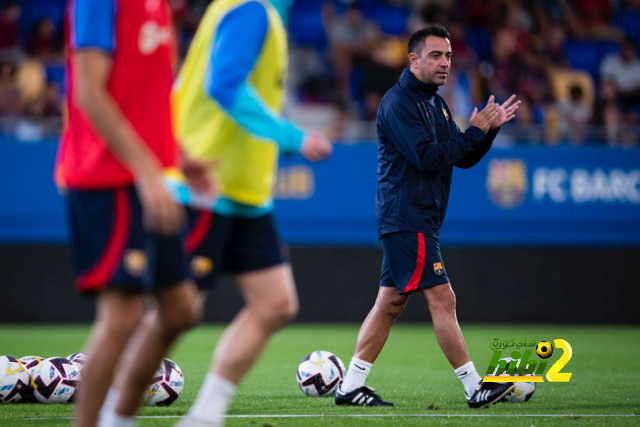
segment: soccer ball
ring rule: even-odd
[[[184,385],[184,378],[181,370],[176,363],[165,357],[160,366],[154,375],[151,382],[145,391],[143,397],[143,403],[147,406],[168,406],[172,404],[178,399],[182,392]]]
[[[76,353],[74,353],[68,356],[67,359],[74,364],[79,371],[82,371],[83,367],[87,360],[88,356],[87,354],[80,352]]]
[[[536,353],[540,358],[545,359],[549,358],[552,355],[553,351],[553,347],[551,343],[547,341],[540,341],[536,346]]]
[[[515,389],[504,397],[502,400],[510,402],[526,402],[532,397],[536,389],[536,382],[515,382]],[[510,358],[502,358],[507,362],[504,370],[499,374],[497,366],[494,375],[508,375],[507,370],[512,362],[516,364],[516,372],[520,362],[521,361]],[[524,374],[526,376],[529,369],[529,365],[526,365],[523,376]],[[533,375],[533,372],[532,372],[527,375]]]
[[[40,402],[45,403],[67,403],[72,401],[79,389],[81,377],[80,372],[74,364],[65,358],[57,357],[44,359],[33,371],[31,381],[35,398]]]
[[[0,357],[0,403],[18,402],[27,400],[29,393],[29,375],[19,360],[12,357],[4,355]]]
[[[325,397],[334,395],[339,384],[343,381],[346,371],[343,363],[337,356],[330,352],[326,351],[314,351],[303,358],[297,369],[297,379],[299,387],[306,395],[316,397]]]
[[[25,400],[29,402],[36,400],[33,395],[33,389],[31,383],[32,374],[34,370],[37,366],[43,359],[42,357],[38,356],[31,355],[29,356],[25,356],[19,359],[29,376],[29,381],[28,394]]]
[[[34,369],[43,359],[42,357],[32,355],[30,356],[25,356],[19,359],[25,369],[26,369],[30,376]]]

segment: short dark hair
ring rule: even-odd
[[[449,39],[450,35],[447,29],[439,25],[431,25],[427,27],[419,30],[414,33],[411,37],[408,43],[408,53],[415,53],[420,55],[427,37],[430,36]]]

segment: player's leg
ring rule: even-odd
[[[76,426],[95,426],[99,411],[112,380],[115,367],[127,342],[142,318],[144,311],[143,290],[139,278],[132,276],[125,266],[141,266],[138,251],[130,251],[129,243],[132,239],[132,212],[129,188],[95,191],[68,190],[66,199],[70,223],[72,256],[77,288],[81,293],[98,293],[96,322],[84,351],[89,355],[83,371],[84,382],[78,397]]]
[[[144,312],[144,303],[142,295],[129,295],[106,290],[98,298],[96,320],[89,340],[85,347],[84,352],[89,355],[82,372],[83,382],[78,397],[76,408],[77,418],[74,424],[78,426],[92,426],[96,425],[99,412],[113,378],[115,367],[126,344],[141,320]]]
[[[125,257],[125,269],[136,276],[149,294],[153,294],[155,304],[152,315],[148,315],[130,340],[122,358],[122,371],[127,373],[117,377],[114,386],[110,391],[100,414],[100,427],[125,425],[132,421],[131,416],[136,410],[143,392],[170,346],[178,335],[195,324],[199,318],[199,294],[194,284],[186,279],[187,271],[187,261],[182,246],[183,240],[178,236],[163,236],[147,233],[142,222],[142,208],[135,189],[131,188],[129,192],[131,219],[131,231],[128,244],[132,248]]]
[[[257,218],[226,218],[218,215],[214,220],[212,237],[219,236],[212,241],[216,245],[226,241],[224,256],[217,265],[224,271],[235,274],[246,305],[233,320],[217,344],[211,368],[193,406],[184,422],[185,426],[199,425],[199,422],[211,426],[222,425],[228,404],[235,393],[236,385],[241,381],[257,360],[271,337],[298,312],[298,302],[296,289],[290,266],[287,262],[270,215]],[[209,252],[216,254],[214,247]]]
[[[155,310],[146,317],[144,323],[136,332],[123,356],[122,363],[122,371],[127,373],[117,377],[115,387],[117,391],[118,401],[114,411],[117,417],[131,417],[136,413],[145,388],[171,346],[179,335],[193,326],[199,321],[201,302],[196,286],[189,282],[184,283],[158,291],[155,298],[157,303]],[[105,418],[105,427],[109,424]],[[110,409],[105,407],[106,412]]]
[[[238,276],[238,284],[246,304],[226,330],[216,347],[212,372],[227,379],[235,384],[239,383],[256,361],[271,337],[276,332],[297,314],[298,308],[297,294],[290,265],[284,264],[264,270],[248,273]]]
[[[465,388],[465,396],[470,407],[474,408],[485,407],[497,402],[514,388],[514,383],[483,383],[472,362],[469,357],[463,336],[458,324],[455,309],[455,296],[449,283],[445,283],[422,290],[427,299],[438,343]]]
[[[237,315],[221,337],[217,344],[211,369],[185,422],[184,427],[194,425],[221,426],[226,409],[235,392],[236,387],[256,362],[272,336],[283,326],[297,314],[298,306],[297,294],[290,266],[286,263],[263,270],[244,274],[238,277],[239,286],[246,303],[245,307]]]
[[[455,295],[449,283],[444,283],[428,288],[422,290],[427,300],[437,340],[445,356],[455,370],[466,364],[470,361],[465,342],[456,317],[456,302]]]
[[[398,295],[396,288],[381,286],[374,306],[367,316],[361,327],[358,335],[355,354],[351,361],[344,381],[340,387],[341,394],[348,394],[364,386],[373,364],[382,350],[388,338],[391,328],[404,309],[409,297],[405,295]]]
[[[362,325],[358,336],[355,355],[350,362],[344,382],[339,387],[336,393],[335,402],[339,405],[384,406],[392,405],[392,403],[383,401],[379,396],[373,394],[373,390],[364,385],[376,359],[387,341],[392,326],[403,311],[410,296],[402,293],[404,286],[398,288],[396,284],[403,282],[394,280],[392,270],[398,271],[399,267],[397,252],[395,245],[396,236],[391,235],[383,237],[383,247],[385,251],[382,267],[379,292],[375,303]],[[415,261],[417,257],[412,253],[408,267],[403,264],[402,268],[416,269]],[[411,253],[417,251],[417,245],[415,249],[410,249]]]
[[[496,402],[514,388],[513,383],[482,383],[481,378],[469,356],[464,338],[457,321],[456,308],[456,298],[448,279],[444,266],[437,237],[430,235],[422,235],[425,257],[425,268],[422,274],[421,285],[419,286],[427,300],[437,340],[439,345],[464,387],[469,406],[474,407],[483,407]]]
[[[373,364],[387,341],[391,328],[397,319],[404,310],[408,301],[408,295],[398,295],[396,288],[386,287],[380,287],[376,302],[364,321],[359,332],[356,345],[355,357],[361,360]]]

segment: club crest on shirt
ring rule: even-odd
[[[213,265],[212,259],[198,255],[193,257],[191,264],[191,270],[193,274],[197,278],[203,278],[211,272]]]
[[[449,116],[447,110],[443,107],[442,109],[445,117],[448,122]]]
[[[140,250],[136,249],[130,249],[125,252],[123,262],[124,267],[128,274],[133,277],[138,278],[142,277],[145,273],[147,269],[147,258],[144,252]]]
[[[441,262],[438,262],[433,264],[434,272],[437,275],[441,275],[444,273],[444,269]]]

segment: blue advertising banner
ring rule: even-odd
[[[442,229],[441,240],[444,245],[581,246],[592,245],[640,246],[640,151],[585,147],[523,147],[506,149],[494,149],[473,169],[455,171],[447,216]],[[292,244],[343,245],[372,245],[378,243],[375,220],[376,167],[377,149],[376,144],[361,144],[352,146],[337,145],[332,159],[318,164],[310,164],[298,156],[282,158],[276,189],[276,213],[280,230],[285,240]],[[52,181],[56,142],[30,145],[1,141],[0,149],[0,242],[64,242],[67,238],[66,220],[62,201]]]

